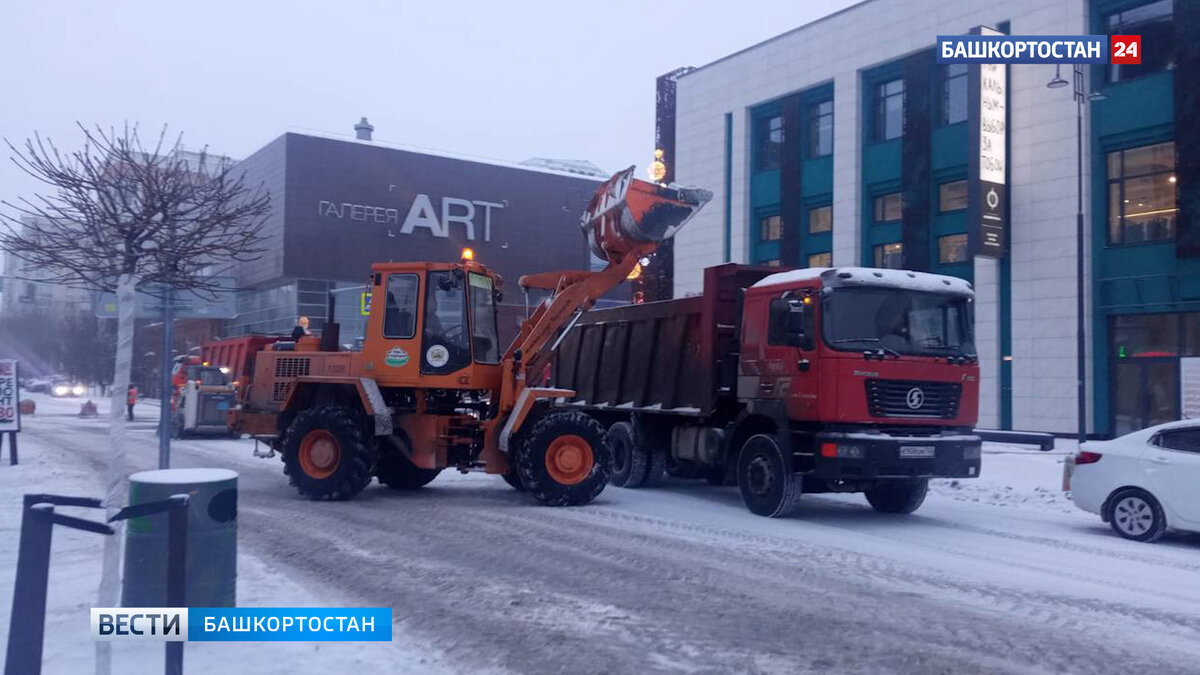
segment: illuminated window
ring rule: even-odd
[[[901,269],[903,266],[903,244],[898,242],[878,245],[874,246],[874,266],[880,268]]]
[[[874,222],[881,223],[898,221],[902,219],[903,201],[903,194],[899,192],[895,192],[875,197],[874,202]]]
[[[760,227],[760,241],[778,241],[781,237],[781,218],[778,214],[762,218],[759,221]]]
[[[816,158],[832,154],[833,138],[833,101],[825,101],[809,106],[809,156]]]
[[[815,208],[809,210],[808,217],[809,233],[820,233],[832,231],[832,207],[829,205]]]
[[[874,138],[878,141],[894,139],[902,136],[904,128],[904,106],[905,84],[903,79],[896,79],[876,85],[875,90],[875,123]]]
[[[782,116],[774,116],[769,118],[761,118],[756,121],[756,155],[755,162],[757,170],[761,171],[776,170],[780,168],[784,135]]]
[[[832,254],[829,252],[811,254],[808,259],[808,267],[832,267]]]
[[[967,196],[967,182],[964,180],[959,180],[939,184],[939,212],[946,212],[964,209],[968,207]]]
[[[938,237],[939,263],[946,264],[966,262],[969,258],[968,251],[968,237],[966,233]]]
[[[1175,170],[1175,150],[1173,141],[1107,153],[1109,211],[1109,244],[1124,244],[1168,240],[1174,237],[1177,214],[1177,188]]]

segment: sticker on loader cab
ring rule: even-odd
[[[385,354],[385,362],[388,366],[395,367],[401,367],[406,365],[409,361],[409,355],[402,347],[394,347]]]
[[[426,360],[432,367],[439,368],[445,366],[448,362],[450,357],[448,349],[442,345],[433,345],[426,351]]]

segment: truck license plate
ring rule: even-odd
[[[936,448],[933,446],[901,446],[899,453],[901,458],[931,458],[936,456]]]

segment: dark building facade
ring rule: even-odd
[[[515,281],[523,274],[560,269],[588,269],[590,257],[579,227],[580,217],[600,179],[537,168],[462,159],[396,148],[363,140],[347,140],[286,132],[240,163],[249,186],[262,184],[272,197],[273,211],[264,228],[266,253],[258,260],[234,267],[239,286],[238,316],[227,325],[227,335],[289,332],[300,315],[309,316],[315,329],[326,319],[328,292],[335,291],[337,320],[342,323],[343,342],[362,331],[361,289],[374,261],[458,261],[463,247],[472,247],[478,260],[503,275],[506,307],[502,307],[502,338],[515,332],[517,319],[525,314],[525,301]]]

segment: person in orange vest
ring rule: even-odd
[[[128,388],[127,399],[127,420],[132,421],[134,420],[134,406],[138,398],[138,390],[136,386],[131,383]]]

